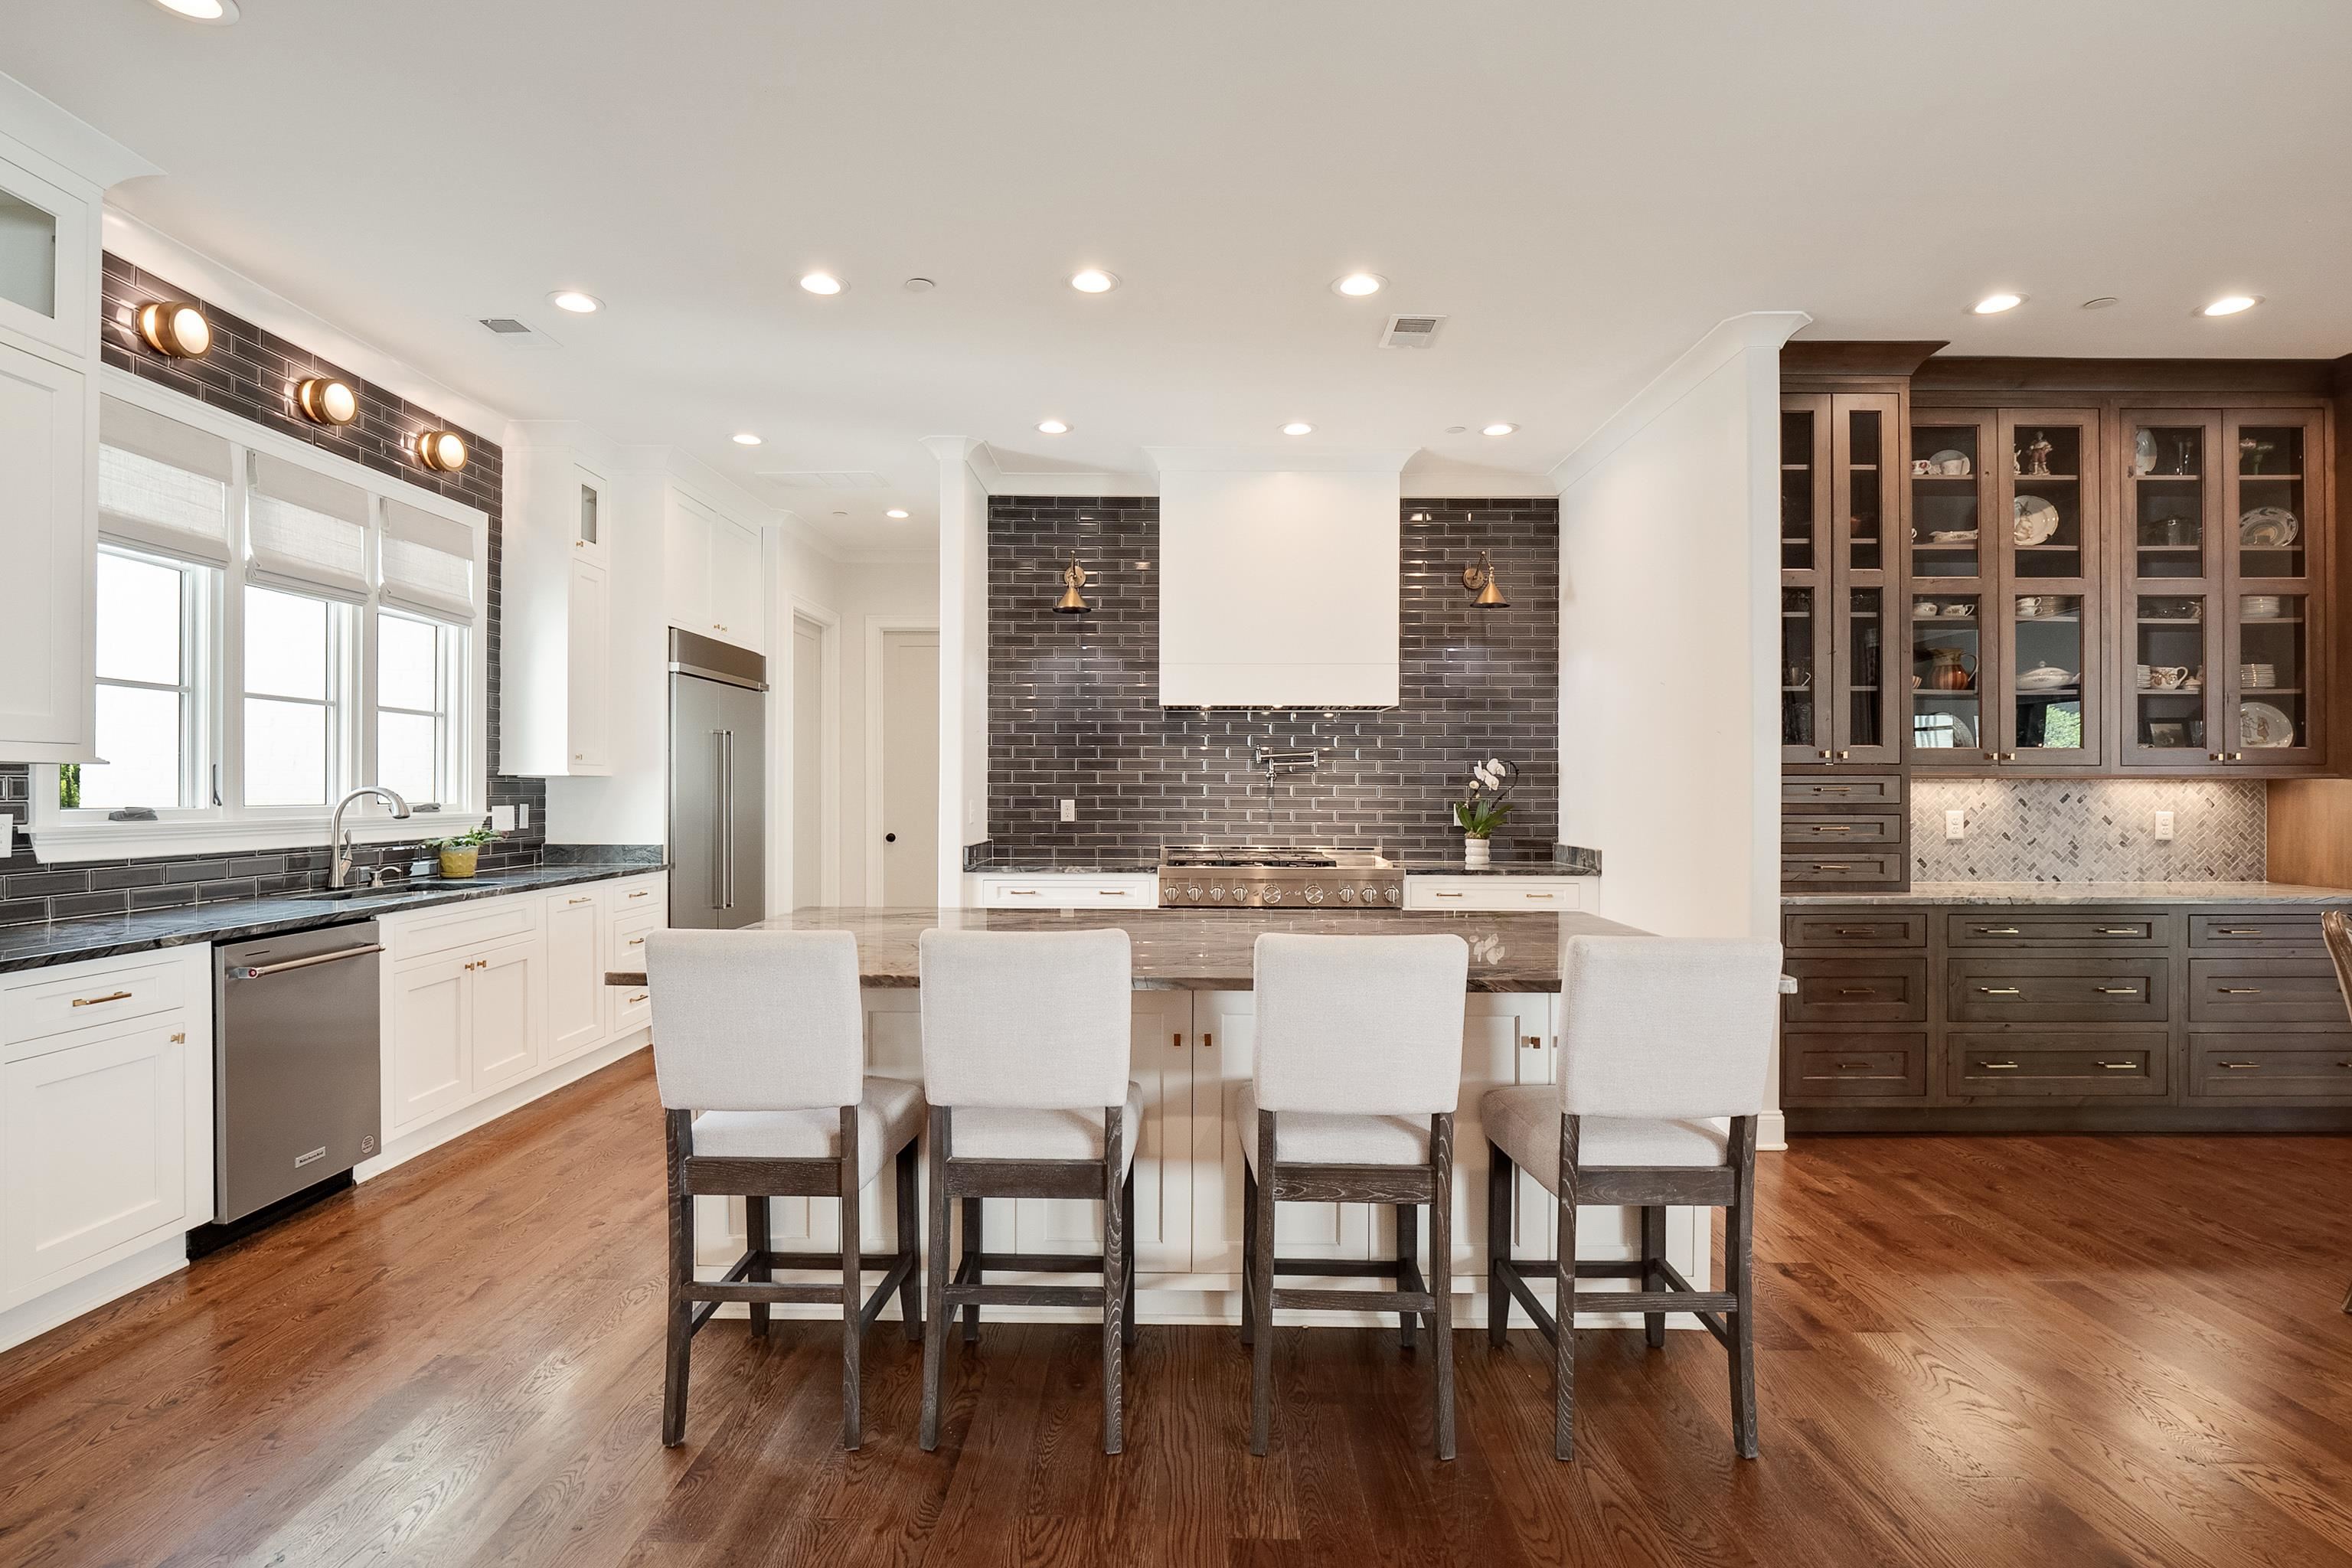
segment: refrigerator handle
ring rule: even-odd
[[[733,734],[731,729],[721,731],[724,749],[722,777],[723,868],[724,889],[723,908],[730,910],[734,907],[734,881],[732,859],[734,843],[733,813],[735,805]]]
[[[729,758],[726,731],[715,729],[711,733],[717,749],[713,812],[713,873],[710,899],[714,910],[726,908],[726,868],[728,864],[727,777]]]

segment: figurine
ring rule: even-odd
[[[2253,437],[2242,437],[2239,446],[2244,460],[2241,472],[2251,475],[2262,475],[2267,456],[2273,449],[2272,443],[2257,441]]]
[[[2049,458],[2054,447],[2044,433],[2036,432],[2034,440],[2027,449],[2032,463],[2026,477],[2050,477]]]
[[[2011,458],[2011,477],[2025,477],[2025,471],[2022,466],[2021,451],[2016,446],[2012,444]]]

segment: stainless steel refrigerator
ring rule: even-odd
[[[759,654],[672,627],[668,646],[669,778],[667,808],[668,923],[677,928],[734,928],[765,918],[765,663]]]

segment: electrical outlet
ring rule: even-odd
[[[2154,813],[2154,837],[2158,841],[2171,841],[2175,836],[2175,813],[2170,810],[2158,810]]]
[[[490,826],[494,832],[509,832],[515,829],[515,807],[509,805],[493,805],[490,814]]]
[[[1073,798],[1062,798],[1060,802],[1059,820],[1064,823],[1074,823],[1077,820],[1076,812],[1076,801]]]
[[[1966,814],[1964,809],[1947,809],[1945,816],[1945,832],[1948,841],[1957,841],[1964,839],[1966,833]]]

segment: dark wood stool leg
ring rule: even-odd
[[[1438,1459],[1452,1460],[1456,1453],[1455,1407],[1451,1279],[1453,1247],[1453,1115],[1442,1114],[1432,1118],[1431,1150],[1433,1182],[1427,1286],[1433,1298],[1431,1330],[1436,1353],[1434,1371],[1436,1447]],[[1405,1208],[1406,1225],[1412,1225],[1411,1208]]]
[[[928,1203],[929,1264],[925,1288],[923,1374],[919,1444],[927,1453],[938,1447],[940,1400],[946,1333],[945,1288],[949,1278],[949,1201],[945,1171],[951,1130],[951,1112],[945,1107],[933,1107],[929,1111]]]
[[[1102,1329],[1103,1385],[1103,1450],[1106,1455],[1118,1455],[1123,1449],[1123,1344],[1129,1242],[1126,1222],[1128,1205],[1124,1200],[1123,1108],[1113,1106],[1106,1109],[1103,1181],[1104,1215]]]
[[[1276,1184],[1276,1113],[1260,1109],[1256,1130],[1258,1178],[1255,1197],[1255,1224],[1249,1265],[1249,1280],[1255,1332],[1253,1344],[1252,1402],[1250,1447],[1253,1455],[1265,1456],[1270,1443],[1274,1326],[1271,1316],[1275,1243],[1274,1212]]]
[[[768,1198],[754,1196],[745,1198],[747,1249],[757,1257],[746,1277],[751,1281],[773,1282],[773,1270],[765,1258],[770,1248],[770,1206]],[[752,1337],[765,1338],[769,1331],[771,1310],[767,1303],[753,1302],[747,1304]]]
[[[1512,1210],[1515,1185],[1513,1162],[1501,1149],[1490,1142],[1487,1203],[1487,1237],[1489,1255],[1489,1340],[1491,1347],[1501,1348],[1507,1344],[1511,1297],[1507,1278],[1509,1266]]]
[[[1240,1342],[1245,1347],[1252,1345],[1254,1337],[1255,1295],[1254,1282],[1257,1215],[1257,1182],[1254,1164],[1245,1155],[1244,1160],[1244,1202],[1243,1217],[1244,1241]]]
[[[1122,1339],[1125,1345],[1131,1348],[1136,1342],[1137,1278],[1138,1271],[1134,1265],[1133,1253],[1135,1231],[1135,1181],[1133,1168],[1129,1165],[1121,1186],[1121,1204],[1123,1218],[1123,1233],[1128,1239],[1129,1253],[1122,1310]]]
[[[1662,1267],[1665,1254],[1665,1208],[1662,1205],[1646,1205],[1641,1210],[1641,1226],[1643,1268],[1643,1288],[1645,1291],[1663,1292],[1666,1287]],[[1665,1342],[1665,1313],[1644,1313],[1644,1341],[1650,1348],[1663,1348]]]
[[[1394,1205],[1396,1227],[1395,1258],[1397,1265],[1396,1288],[1400,1290],[1407,1289],[1408,1272],[1417,1272],[1416,1250],[1418,1219],[1415,1205],[1408,1204]],[[1408,1311],[1399,1313],[1400,1342],[1402,1349],[1414,1349],[1418,1314]]]
[[[842,1284],[842,1430],[844,1448],[856,1450],[861,1444],[861,1341],[863,1297],[863,1264],[858,1106],[851,1105],[841,1108],[839,1193]]]
[[[909,1267],[898,1293],[903,1330],[908,1342],[919,1343],[923,1338],[921,1231],[919,1218],[919,1141],[910,1139],[896,1155],[897,1253]]]
[[[983,1244],[982,1199],[969,1196],[962,1201],[962,1256],[974,1261],[969,1282],[976,1284],[982,1282],[983,1275],[975,1259],[984,1249]],[[967,1303],[962,1310],[962,1340],[967,1344],[975,1344],[979,1339],[980,1308],[977,1303]]]
[[[690,1112],[669,1109],[665,1115],[667,1180],[669,1296],[667,1308],[662,1440],[664,1447],[677,1447],[682,1440],[689,1377],[692,1305],[681,1292],[693,1282],[692,1201],[685,1184],[685,1161],[691,1150]]]
[[[1555,1458],[1564,1461],[1574,1458],[1574,1351],[1576,1297],[1577,1168],[1579,1154],[1579,1118],[1563,1113],[1561,1122],[1557,1213],[1555,1376]]]
[[[1750,1116],[1732,1119],[1730,1156],[1736,1173],[1736,1199],[1727,1212],[1725,1258],[1727,1285],[1738,1303],[1726,1318],[1734,1447],[1740,1458],[1753,1459],[1759,1453],[1755,1383],[1752,1238],[1755,1183],[1756,1120]]]

